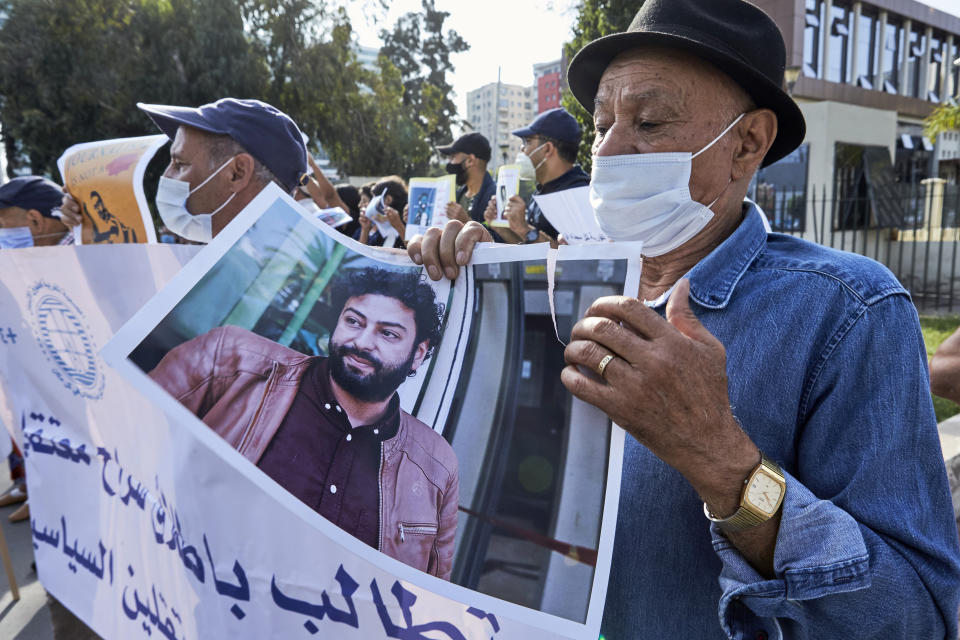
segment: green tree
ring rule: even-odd
[[[568,62],[582,48],[591,41],[609,34],[626,31],[643,2],[635,0],[581,0],[577,9],[577,20],[573,27],[573,40],[564,44],[564,57]],[[578,161],[588,173],[591,168],[591,147],[595,133],[592,116],[578,102],[569,89],[564,89],[562,97],[562,106],[576,118],[580,124],[583,132],[578,157]]]
[[[924,121],[924,134],[931,142],[935,142],[936,138],[940,133],[948,131],[960,131],[960,106],[956,105],[942,104],[935,109]]]
[[[4,139],[11,170],[28,163],[34,172],[57,177],[56,159],[69,145],[86,141],[151,133],[156,129],[135,106],[137,101],[196,105],[227,95],[259,95],[267,70],[255,57],[243,30],[241,15],[234,0],[7,0],[1,7],[7,18],[0,30],[0,102]]]
[[[469,50],[469,45],[454,29],[444,31],[444,23],[450,14],[436,9],[434,0],[423,0],[421,12],[405,14],[399,18],[392,31],[381,30],[380,36],[384,44],[380,52],[399,71],[403,85],[403,103],[416,118],[430,145],[434,147],[449,142],[452,128],[456,121],[457,111],[453,98],[452,86],[447,79],[447,73],[453,69],[450,60],[451,55]]]

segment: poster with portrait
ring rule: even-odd
[[[250,602],[241,618],[219,617],[214,637],[251,637],[250,629],[322,629],[338,638],[397,637],[385,621],[397,605],[383,604],[387,584],[403,611],[409,628],[447,630],[430,638],[597,638],[605,595],[618,498],[623,434],[603,413],[569,395],[560,383],[565,335],[594,299],[639,286],[638,247],[480,247],[458,280],[433,282],[404,255],[363,246],[304,215],[290,198],[271,186],[120,330],[103,351],[105,359],[179,429],[230,467],[228,475],[206,470],[193,495],[217,495],[216,505],[243,504],[221,524],[212,516],[199,522],[205,540],[243,567]],[[299,554],[310,570],[293,571],[289,562]],[[247,510],[269,504],[270,522]]]
[[[505,216],[505,211],[507,203],[511,196],[518,195],[520,190],[520,169],[519,165],[502,165],[498,170],[497,176],[496,195],[497,217],[489,223],[491,226],[508,227],[509,223]]]
[[[75,144],[64,152],[57,160],[63,184],[78,203],[83,220],[77,244],[101,244],[156,243],[157,236],[143,190],[143,175],[157,150],[168,142],[167,135],[155,135]]]
[[[405,239],[409,240],[416,235],[421,235],[430,227],[442,228],[448,220],[446,213],[447,204],[454,201],[456,191],[455,176],[447,175],[436,178],[427,178],[423,177],[413,178],[409,181],[408,216],[405,234]]]

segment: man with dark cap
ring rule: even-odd
[[[62,191],[58,185],[41,176],[24,176],[15,178],[0,186],[0,249],[34,246],[48,246],[66,244],[73,244],[74,239],[68,228],[60,219],[60,210]]]
[[[471,132],[461,136],[451,144],[438,148],[439,153],[449,158],[446,168],[447,172],[456,176],[457,189],[455,202],[448,203],[446,210],[447,218],[465,223],[472,220],[482,224],[484,220],[484,211],[489,200],[495,193],[497,185],[487,171],[487,164],[491,157],[491,148],[487,139],[481,133]]]
[[[536,179],[537,187],[533,195],[543,195],[589,185],[589,177],[579,166],[575,164],[581,136],[581,129],[575,118],[561,106],[541,113],[526,127],[512,131],[513,135],[520,137],[524,143],[516,161],[521,167],[521,179]],[[559,234],[543,214],[532,196],[527,204],[518,196],[514,195],[507,201],[505,216],[509,222],[509,229],[519,241],[527,244],[539,242],[556,242]],[[492,197],[485,213],[487,221],[496,217],[496,199]]]
[[[303,182],[307,169],[307,154],[300,130],[288,116],[274,107],[258,100],[225,98],[198,108],[141,103],[137,104],[172,141],[170,163],[160,180],[156,202],[162,221],[171,232],[195,242],[208,242],[221,230],[270,182],[275,182],[290,194]],[[63,216],[71,224],[80,224],[79,207],[68,194],[63,201]]]
[[[871,260],[764,230],[759,209],[744,198],[755,171],[783,157],[802,142],[806,129],[799,108],[782,89],[786,50],[779,29],[759,8],[741,0],[646,0],[628,31],[591,42],[572,61],[567,75],[572,93],[595,117],[591,198],[600,226],[613,241],[643,240],[645,257],[638,296],[600,298],[573,328],[561,380],[574,395],[600,408],[631,435],[625,442],[619,512],[602,631],[609,638],[956,638],[960,587],[960,548],[930,395],[924,345],[915,310],[907,292],[889,271]],[[455,276],[485,232],[480,225],[452,223],[411,242],[408,251],[434,277]]]

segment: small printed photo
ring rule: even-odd
[[[436,189],[431,189],[415,187],[410,191],[409,207],[410,205],[409,223],[421,227],[427,227],[431,226],[437,193]]]

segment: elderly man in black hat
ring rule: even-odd
[[[891,273],[874,261],[764,230],[760,209],[744,198],[754,171],[788,154],[805,136],[801,111],[782,90],[785,48],[777,27],[763,11],[742,0],[646,0],[628,31],[591,42],[572,61],[567,76],[574,95],[594,116],[596,128],[591,197],[598,222],[612,240],[643,240],[645,257],[638,296],[599,298],[573,329],[562,380],[571,393],[603,410],[632,436],[625,445],[619,512],[603,628],[609,638],[956,638],[960,585],[960,549],[929,391],[925,349],[910,296]],[[478,225],[452,223],[410,243],[409,252],[434,277],[455,277],[484,233]]]
[[[536,180],[537,188],[533,195],[544,195],[589,185],[589,177],[576,163],[581,135],[581,129],[575,118],[561,106],[541,113],[528,126],[512,131],[513,135],[520,137],[524,143],[516,160],[521,168],[521,179]],[[509,223],[509,229],[518,241],[524,243],[549,242],[556,244],[558,233],[543,214],[532,196],[527,204],[517,195],[510,197],[506,205],[505,216]],[[489,221],[496,217],[496,197],[490,199],[484,218]]]
[[[274,182],[290,194],[306,180],[307,154],[301,131],[289,116],[267,103],[251,99],[225,98],[198,108],[138,103],[138,105],[171,140],[170,163],[160,180],[156,201],[159,214],[168,229],[179,236],[195,242],[208,242],[234,218],[267,184]],[[71,225],[80,224],[79,206],[68,193],[63,199],[63,219]]]

